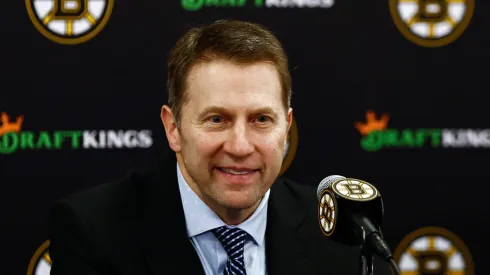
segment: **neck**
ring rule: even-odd
[[[216,210],[210,207],[227,225],[237,225],[243,222],[249,218],[254,212],[258,207],[261,201],[260,199],[256,204],[249,208],[245,209],[223,209],[219,207],[216,208]]]
[[[215,201],[203,195],[199,187],[192,179],[189,175],[185,167],[184,162],[182,156],[178,153],[176,153],[177,160],[181,172],[183,177],[188,185],[207,206],[211,209],[228,225],[237,225],[248,219],[258,207],[261,201],[261,199],[252,206],[244,209],[227,208],[220,205]]]

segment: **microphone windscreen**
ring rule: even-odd
[[[324,190],[328,189],[334,182],[341,179],[345,179],[345,177],[344,176],[336,175],[332,175],[323,179],[318,186],[317,193],[317,197],[318,201],[320,201]]]

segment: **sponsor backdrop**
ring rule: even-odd
[[[388,0],[366,1],[344,0],[87,0],[15,0],[4,3],[2,20],[0,110],[0,195],[2,258],[0,274],[49,275],[50,263],[46,223],[47,211],[52,202],[70,193],[123,176],[130,169],[140,170],[156,164],[162,155],[168,154],[165,135],[159,119],[160,106],[166,102],[166,56],[177,38],[190,27],[224,18],[248,20],[266,25],[280,38],[289,54],[293,80],[293,101],[295,125],[290,136],[283,171],[285,175],[303,184],[315,186],[326,176],[336,174],[364,180],[374,185],[383,196],[385,205],[384,233],[404,274],[488,274],[490,268],[485,261],[490,243],[484,235],[489,205],[482,201],[486,196],[486,173],[490,156],[490,124],[484,92],[490,89],[486,69],[490,61],[489,20],[485,13],[490,7],[487,0]]]

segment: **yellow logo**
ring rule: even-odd
[[[297,150],[298,142],[298,132],[296,122],[293,116],[292,120],[292,124],[288,135],[285,151],[281,170],[280,171],[280,175],[281,175],[288,169],[292,162],[295,156]]]
[[[52,262],[49,255],[49,249],[50,241],[48,240],[43,243],[36,251],[31,260],[28,267],[27,275],[49,275],[50,273]]]
[[[31,20],[38,31],[46,37],[55,42],[63,44],[77,44],[85,42],[96,36],[104,27],[108,21],[112,12],[114,0],[25,0],[28,13]]]
[[[468,249],[462,240],[453,233],[445,229],[437,227],[427,227],[416,230],[405,237],[397,247],[394,254],[394,259],[400,269],[401,273],[407,275],[474,275],[474,268],[471,255]]]
[[[406,38],[418,45],[428,47],[438,47],[446,45],[456,40],[464,31],[471,20],[474,10],[474,0],[389,0],[390,11],[396,26]]]
[[[322,231],[326,236],[330,236],[334,231],[336,223],[337,209],[335,197],[330,190],[326,189],[322,194],[319,206],[319,217],[320,227]]]
[[[361,201],[367,201],[375,199],[378,195],[377,189],[372,185],[367,182],[358,179],[346,178],[347,179],[336,180],[332,185],[332,190],[340,196],[350,200]]]

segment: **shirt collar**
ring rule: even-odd
[[[182,175],[178,162],[177,164],[177,175],[179,187],[186,221],[188,238],[191,238],[198,235],[218,227],[224,226],[226,225],[216,213],[205,204],[189,186]],[[236,226],[245,231],[252,236],[255,241],[259,246],[263,245],[265,236],[267,217],[268,201],[270,193],[270,188],[265,194],[259,205],[252,215],[247,220]]]

